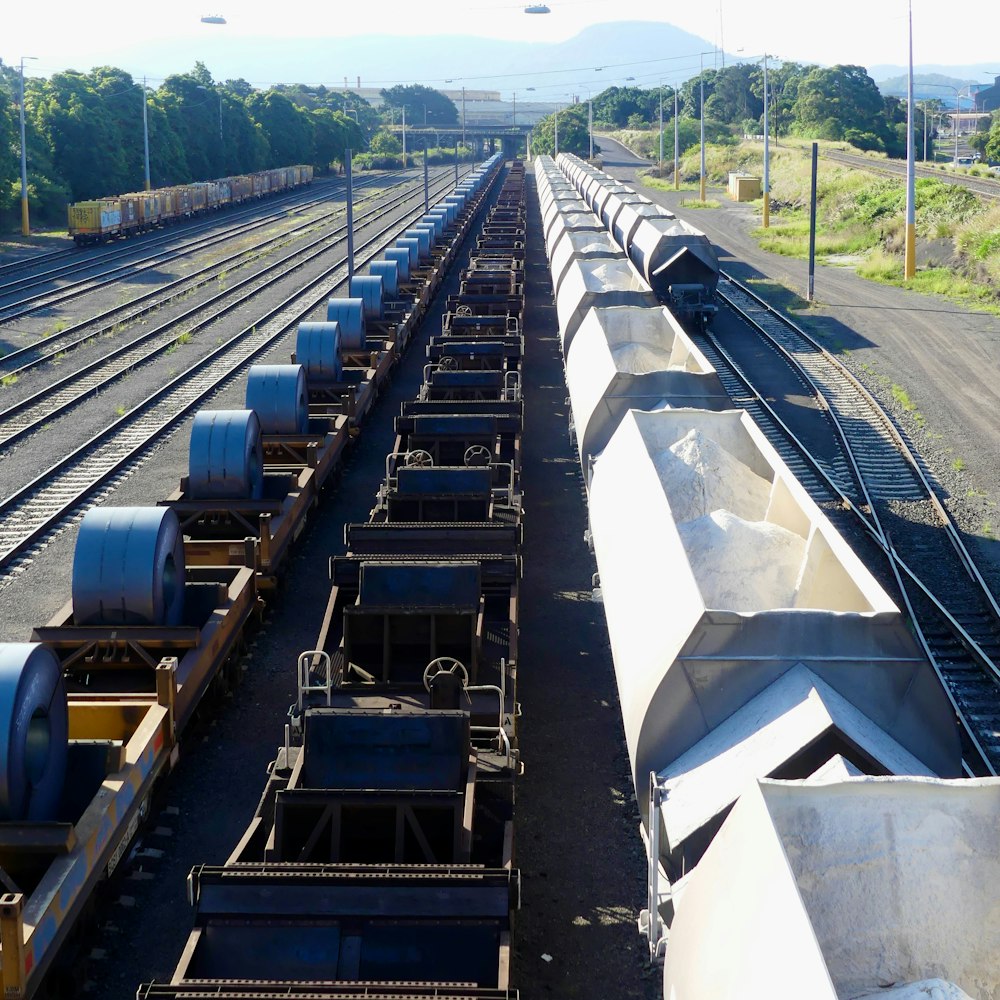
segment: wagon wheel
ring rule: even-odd
[[[456,316],[463,317],[472,317],[472,310],[470,306],[465,305],[461,305],[456,308]]]
[[[417,449],[412,451],[407,452],[404,459],[404,465],[407,467],[433,467],[433,456],[427,451],[423,449]]]
[[[425,690],[429,693],[431,680],[439,673],[447,673],[459,676],[463,689],[469,686],[469,676],[467,668],[458,659],[448,656],[441,656],[431,661],[424,669],[422,679]]]
[[[440,359],[438,366],[440,370],[455,370],[457,366],[457,360],[452,356],[445,356]]]
[[[482,445],[473,445],[466,449],[463,460],[465,466],[487,466],[490,464],[491,454],[488,448]]]

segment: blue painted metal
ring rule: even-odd
[[[308,428],[308,403],[305,370],[301,364],[289,365],[252,365],[248,374],[245,399],[246,407],[257,411],[263,434],[304,434]]]
[[[259,500],[263,494],[264,467],[259,417],[252,409],[239,410],[201,410],[195,416],[192,427],[189,450],[189,478],[188,495],[195,500],[226,499],[236,500]]]
[[[306,371],[307,382],[335,382],[341,380],[342,375],[340,326],[338,322],[311,322],[300,323],[297,331],[295,355],[296,362],[304,367]]]
[[[185,569],[183,537],[177,516],[172,509],[161,507],[97,507],[88,511],[81,522],[75,548],[72,577],[72,597],[73,617],[76,625],[179,625],[183,620]]]
[[[415,236],[405,236],[397,239],[396,247],[407,250],[409,254],[409,262],[411,271],[418,267],[421,255],[420,248],[420,240]]]
[[[55,819],[64,784],[68,749],[68,723],[66,695],[60,662],[53,652],[39,643],[2,643],[0,647],[0,821],[43,821]]]
[[[394,299],[398,296],[399,276],[398,261],[389,259],[372,261],[369,265],[370,274],[380,277],[382,281],[384,295],[388,299]]]
[[[350,297],[346,298],[330,298],[327,302],[327,322],[336,322],[340,325],[341,346],[342,350],[363,350],[366,346],[365,302],[362,298]]]
[[[404,239],[417,239],[419,243],[419,256],[421,260],[429,256],[432,243],[431,240],[431,235],[425,228],[413,227],[406,230],[404,234]]]
[[[410,277],[411,258],[411,248],[398,245],[395,247],[385,250],[384,257],[387,261],[391,261],[397,264],[399,281],[408,281]]]
[[[380,320],[383,315],[383,285],[381,275],[354,275],[349,282],[349,292],[352,298],[362,299],[364,316],[366,320]]]

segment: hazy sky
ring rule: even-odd
[[[166,5],[125,0],[52,0],[48,3],[13,3],[5,3],[1,58],[14,65],[21,55],[40,56],[28,72],[45,75],[71,65],[83,69],[108,56],[127,35],[145,41],[161,38],[165,46],[188,42],[194,47],[209,34],[224,32],[230,37],[271,36],[278,45],[282,36],[339,37],[368,33],[419,34],[467,33],[529,41],[557,41],[570,38],[586,26],[614,20],[664,20],[717,44],[721,37],[727,53],[742,51],[745,59],[767,50],[782,58],[825,63],[904,64],[906,0],[837,0],[818,4],[809,0],[686,0],[550,0],[549,15],[525,15],[522,5],[499,0],[373,0],[369,3],[276,4],[270,0],[174,0]],[[996,0],[964,0],[950,9],[937,0],[914,0],[915,62],[949,64],[1000,63],[1000,3]],[[228,19],[225,26],[200,24],[200,16],[218,14]],[[447,75],[447,68],[428,67],[427,80]],[[628,53],[615,53],[607,61],[627,62]],[[123,59],[118,64],[139,73]]]

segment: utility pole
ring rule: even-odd
[[[558,130],[558,118],[559,110],[557,105],[557,107],[554,118],[554,157],[558,157],[559,153]]]
[[[589,155],[590,161],[594,159],[593,121],[592,106],[592,100],[588,97],[588,120],[589,142]]]
[[[403,168],[405,171],[407,165],[406,154],[406,125],[405,104],[402,108],[402,162]]]
[[[908,5],[909,53],[907,97],[907,158],[906,191],[905,252],[904,259],[904,280],[912,279],[915,274],[915,160],[914,137],[914,92],[913,67],[912,0]]]
[[[680,183],[679,172],[679,118],[678,111],[679,107],[678,92],[675,85],[674,92],[674,186],[675,190],[679,190]]]
[[[143,125],[144,149],[145,191],[151,190],[149,143],[147,111],[146,79],[144,76],[142,87],[142,103]]]
[[[463,84],[462,91],[462,143],[464,148],[466,141],[466,116],[465,93],[465,87]]]
[[[664,152],[663,127],[663,96],[662,92],[663,84],[661,80],[660,84],[659,103],[659,153],[658,176],[662,177]]]
[[[763,189],[763,228],[769,228],[769,207],[770,195],[769,172],[769,133],[768,110],[768,54],[764,53],[763,62],[764,116],[763,120],[764,140]]]
[[[808,270],[807,300],[812,302],[814,298],[815,254],[816,230],[818,154],[818,143],[812,142],[811,176],[810,219]]]
[[[20,122],[21,164],[21,198],[22,236],[30,236],[30,229],[27,178],[26,159],[26,132],[25,109],[24,70],[24,60],[32,60],[37,57],[26,57],[22,56],[20,60]]]
[[[704,76],[703,55],[701,56],[700,85],[700,200],[704,203],[706,199],[706,161],[705,138],[704,103]]]
[[[353,222],[353,190],[352,167],[352,148],[347,148],[345,152],[346,185],[347,209],[347,262],[348,282],[354,273],[354,245]]]

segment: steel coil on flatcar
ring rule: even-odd
[[[75,549],[72,576],[72,602],[74,623],[78,625],[178,625],[183,619],[185,570],[183,537],[177,515],[167,507],[96,507],[88,511],[81,522]]]
[[[246,407],[257,412],[263,434],[304,434],[308,428],[308,400],[305,370],[301,364],[287,365],[268,365],[258,364],[251,366],[248,374],[245,398]]]
[[[342,377],[341,344],[340,326],[338,322],[312,322],[300,323],[297,331],[295,355],[296,362],[305,368],[307,381],[330,382],[340,381]]]
[[[392,259],[372,261],[369,265],[371,275],[380,277],[382,281],[384,296],[389,299],[393,299],[398,296],[400,275],[397,261]]]
[[[55,819],[64,784],[68,751],[68,715],[66,694],[60,661],[52,651],[38,643],[0,643],[0,821],[45,821]]]
[[[384,291],[381,275],[352,275],[349,284],[349,293],[352,299],[360,299],[363,303],[363,313],[366,320],[380,320],[383,315],[383,297]]]
[[[327,300],[327,322],[337,322],[340,328],[341,346],[343,350],[363,350],[366,346],[366,312],[364,299],[357,297],[331,298]]]
[[[238,410],[201,410],[195,416],[192,427],[189,450],[189,496],[196,500],[226,499],[237,500],[258,500],[262,497],[264,472],[260,420],[252,409]]]

